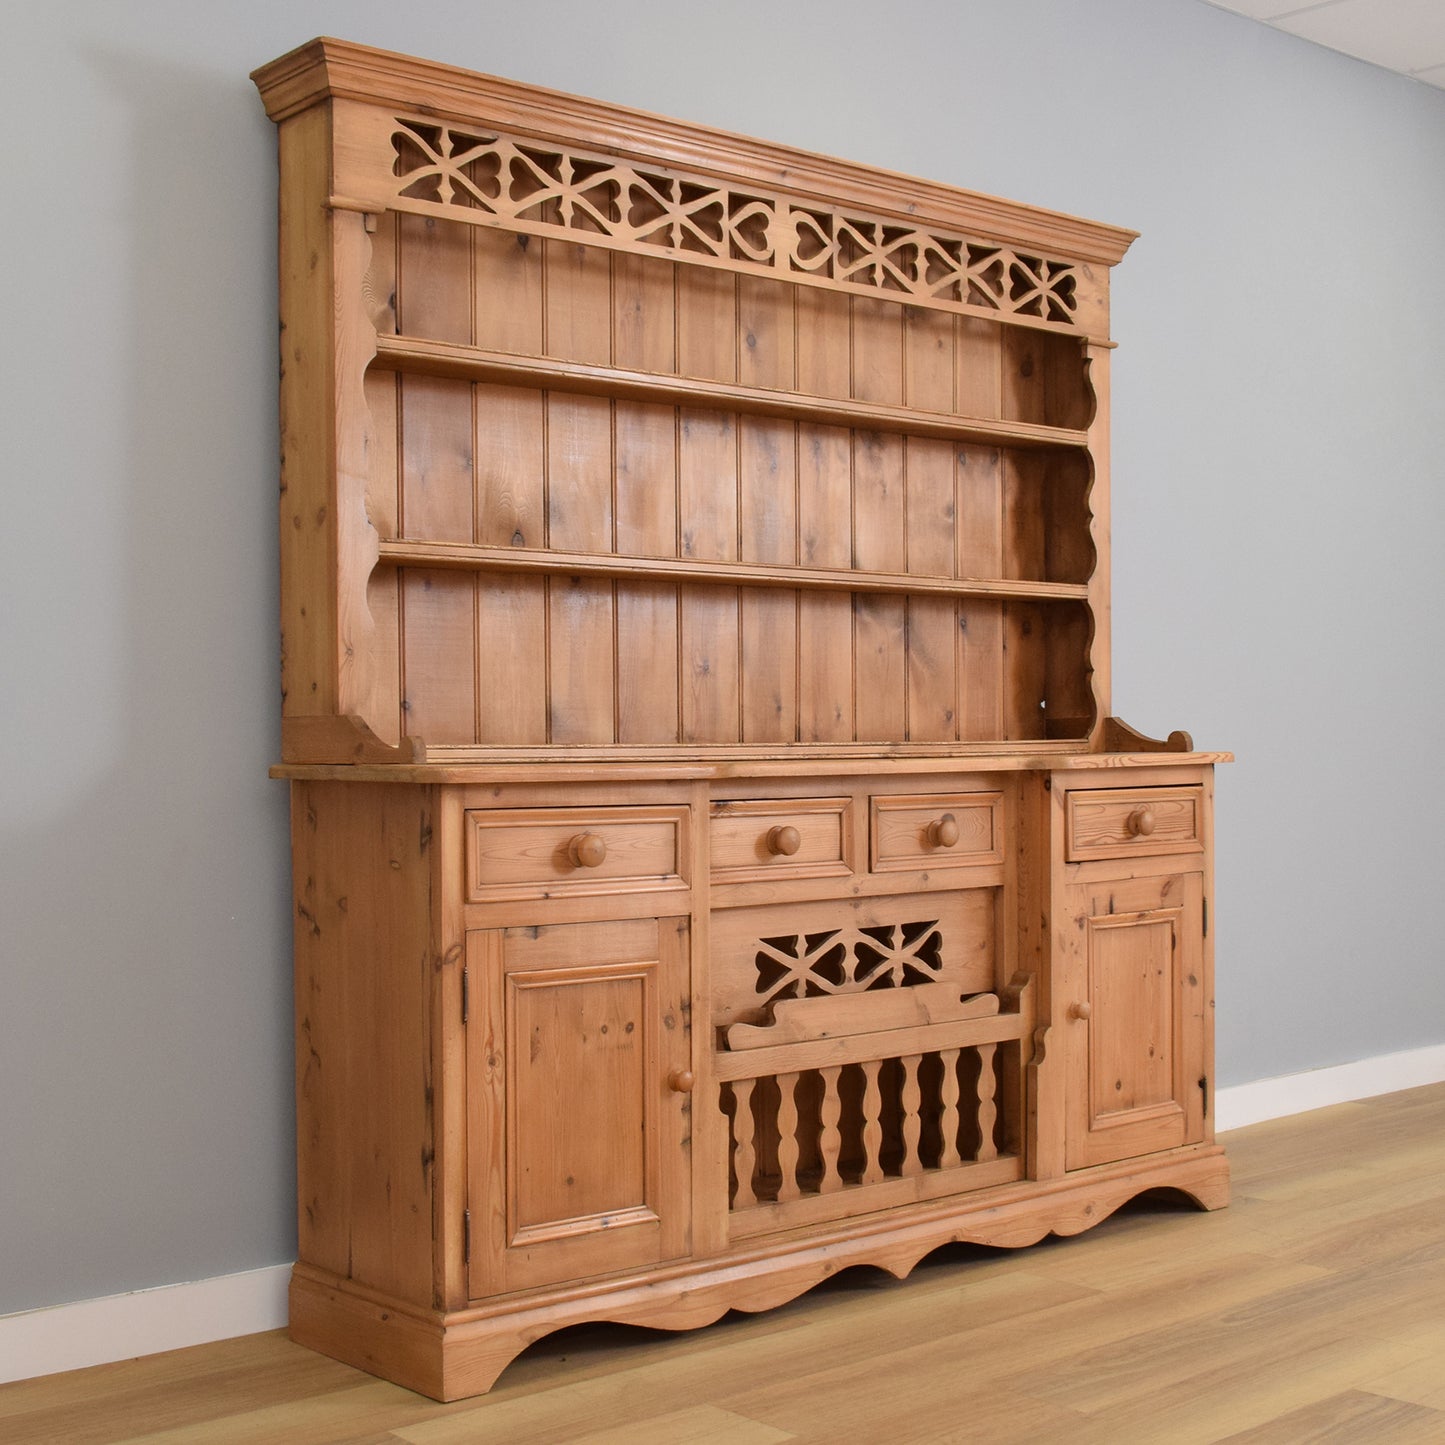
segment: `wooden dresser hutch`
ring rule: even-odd
[[[1108,282],[1134,233],[695,126],[331,40],[317,40],[255,73],[280,139],[283,762],[293,808],[299,1223],[290,1326],[298,1341],[441,1399],[482,1392],[532,1339],[578,1320],[618,1320],[679,1329],[779,1303],[853,1263],[903,1273],[946,1240],[1017,1246],[1086,1228],[1144,1189],[1170,1185],[1211,1209],[1228,1201],[1228,1164],[1212,1137],[1211,780],[1219,755],[1141,737],[1109,716]]]

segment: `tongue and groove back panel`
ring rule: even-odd
[[[397,615],[402,729],[433,744],[658,744],[943,742],[1038,738],[1051,634],[1062,670],[1085,665],[1077,599],[1092,567],[1082,455],[1012,448],[679,402],[675,405],[569,391],[565,374],[548,388],[417,372],[398,346],[368,374],[368,403],[381,444],[373,451],[372,495],[387,502],[383,539],[562,554],[633,575],[513,573],[494,552],[487,571],[401,566],[390,585],[379,578],[374,609]],[[887,301],[808,292],[784,283],[402,214],[377,226],[369,282],[381,335],[452,344],[458,371],[476,349],[895,407],[1035,422],[1087,414],[1079,343],[1041,333],[973,323]],[[950,595],[952,579],[1073,584],[1060,601]],[[655,561],[725,565],[708,581],[652,580]],[[764,585],[794,568],[836,574],[807,589]],[[847,570],[880,576],[880,591],[849,592]],[[748,586],[726,586],[728,564],[748,564]],[[482,685],[498,674],[518,681],[503,694]],[[936,586],[908,596],[914,578]]]
[[[334,679],[287,675],[287,713],[355,716],[384,744],[459,758],[564,749],[609,754],[996,750],[1080,747],[1107,712],[1107,270],[1130,234],[948,190],[936,224],[923,207],[939,188],[651,119],[656,155],[548,139],[562,100],[503,81],[442,121],[399,88],[393,105],[334,99],[291,120],[291,145],[330,148],[328,241],[336,277],[334,375],[338,454],[351,436],[355,473],[339,457],[335,506],[302,474],[296,528],[325,538],[283,537],[303,566],[333,568],[338,587]],[[973,202],[986,222],[1034,232],[1037,254],[960,225]],[[819,201],[823,179],[873,187],[872,207]],[[289,672],[330,668],[287,650]],[[293,258],[298,283],[314,255]]]

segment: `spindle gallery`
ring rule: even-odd
[[[1139,735],[1110,715],[1109,281],[1132,232],[700,127],[332,40],[317,40],[255,73],[279,135],[282,470],[283,776],[292,790],[300,1214],[290,1322],[296,1340],[440,1399],[481,1393],[531,1340],[573,1322],[612,1319],[680,1330],[780,1303],[853,1263],[904,1273],[953,1239],[1015,1246],[1088,1228],[1139,1192],[1167,1185],[1214,1209],[1228,1200],[1228,1164],[1212,1137],[1211,779],[1221,755]]]

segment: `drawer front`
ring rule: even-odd
[[[1067,862],[1130,856],[1202,852],[1202,788],[1187,787],[1071,791],[1068,797],[1065,849]]]
[[[466,813],[467,901],[485,902],[686,889],[688,882],[688,810],[684,807],[621,806],[617,807],[474,810]]]
[[[1001,863],[1003,843],[1002,795],[999,791],[956,794],[874,796],[871,801],[870,838],[873,871],[877,872],[949,869]]]
[[[741,883],[778,878],[815,878],[847,875],[852,872],[852,804],[849,798],[813,798],[794,800],[765,799],[714,803],[710,819],[711,877],[715,884]]]

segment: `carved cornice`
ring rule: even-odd
[[[853,208],[918,227],[939,227],[978,240],[1037,250],[1049,257],[1112,266],[1120,260],[1136,232],[664,117],[323,37],[253,72],[270,117],[278,122],[326,99],[344,99],[477,127],[484,131],[590,148],[607,156],[640,160],[652,167],[672,167],[732,184],[783,192],[801,202]]]

